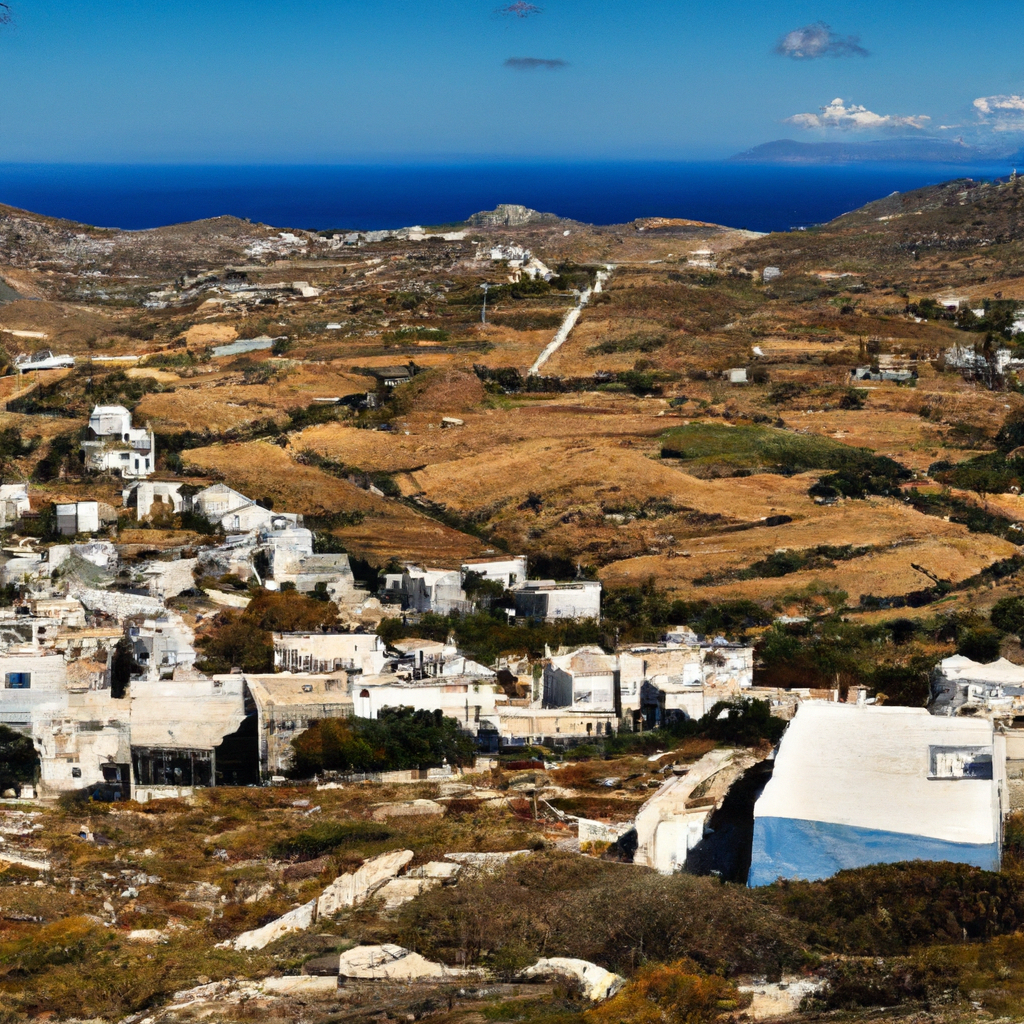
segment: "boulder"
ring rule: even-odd
[[[153,944],[158,943],[166,939],[165,933],[158,929],[136,929],[130,931],[127,936],[130,941]]]
[[[356,871],[340,876],[322,893],[317,902],[317,917],[331,915],[362,902],[377,888],[397,875],[413,858],[413,851],[401,850],[383,854],[365,861]]]
[[[532,851],[528,850],[518,850],[507,852],[486,852],[482,853],[472,852],[446,853],[445,858],[461,865],[467,873],[474,872],[494,871],[502,867],[513,857],[529,855]]]
[[[521,976],[526,979],[537,978],[566,977],[577,981],[581,986],[584,996],[591,1001],[598,1001],[606,999],[615,994],[625,983],[625,979],[591,962],[573,958],[556,957],[541,959],[531,967],[526,969]]]
[[[407,981],[464,978],[479,975],[478,971],[448,967],[426,959],[417,953],[393,944],[384,944],[356,947],[341,954],[339,962],[339,975],[344,978],[376,980],[392,980]]]
[[[285,935],[308,929],[316,919],[317,901],[314,899],[260,928],[243,933],[234,939],[231,944],[235,950],[250,950],[261,949]]]
[[[424,799],[418,799],[412,801],[389,803],[378,806],[371,815],[374,821],[384,821],[391,817],[428,815],[442,815],[446,809],[443,805],[432,800]]]
[[[438,879],[443,881],[454,880],[461,869],[460,864],[443,861],[435,861],[410,869],[405,876],[409,878]]]
[[[423,878],[403,877],[389,880],[373,894],[376,898],[383,898],[385,910],[394,910],[425,892],[441,884],[441,880],[434,878]]]
[[[338,988],[338,978],[333,976],[302,976],[269,977],[262,980],[262,988],[267,994],[304,996],[313,995],[330,995],[336,993]]]

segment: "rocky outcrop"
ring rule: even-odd
[[[313,976],[301,975],[299,976],[269,977],[262,980],[261,986],[266,993],[275,995],[298,996],[305,996],[318,995],[328,996],[337,992],[338,984],[337,978],[332,976]]]
[[[384,909],[388,911],[393,910],[441,884],[441,880],[436,878],[426,878],[402,877],[389,880],[375,892],[374,896],[384,901]]]
[[[396,877],[399,873],[413,858],[413,851],[401,850],[383,854],[368,860],[355,871],[338,877],[322,894],[317,902],[317,917],[331,915],[362,902],[384,883]]]
[[[591,962],[573,958],[556,957],[543,958],[522,973],[524,979],[559,977],[566,977],[580,984],[583,995],[592,1002],[606,999],[615,994],[625,983],[625,979]]]
[[[234,939],[231,944],[235,950],[254,950],[261,949],[280,938],[292,933],[308,929],[316,919],[317,900],[311,901],[293,910],[260,928],[243,933]]]
[[[383,821],[393,817],[442,815],[445,810],[444,805],[430,799],[418,799],[410,801],[389,803],[377,806],[371,814],[374,821]]]
[[[542,213],[518,204],[499,204],[494,211],[481,211],[470,216],[466,221],[468,225],[480,227],[515,227],[531,223],[544,222],[556,222],[561,219],[556,214]]]
[[[480,976],[481,972],[470,969],[450,968],[443,964],[427,960],[419,954],[393,944],[358,946],[341,954],[339,962],[339,975],[343,978],[371,980],[404,981],[457,979]]]

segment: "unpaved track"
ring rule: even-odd
[[[614,266],[609,264],[606,270],[597,272],[594,286],[585,290],[580,296],[577,305],[567,313],[559,329],[551,343],[545,347],[528,371],[530,375],[536,375],[548,360],[561,346],[565,342],[579,318],[583,309],[588,303],[592,295],[601,292],[604,284],[611,276]]]

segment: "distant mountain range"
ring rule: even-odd
[[[864,142],[802,142],[786,139],[765,143],[730,158],[730,162],[805,164],[840,164],[866,162],[894,162],[907,163],[922,162],[952,164],[978,164],[1020,160],[1024,165],[1024,151],[976,147],[958,141],[924,138],[900,138],[896,139]]]

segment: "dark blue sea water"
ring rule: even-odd
[[[826,221],[878,197],[957,177],[989,178],[1009,174],[1010,166],[965,167],[928,164],[803,167],[717,163],[634,162],[564,163],[301,166],[48,165],[0,164],[0,203],[96,225],[141,229],[229,213],[281,227],[370,229],[450,223],[501,203],[516,203],[591,223],[620,223],[651,215],[689,218],[756,230],[781,230]]]

